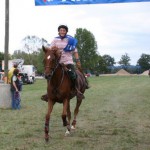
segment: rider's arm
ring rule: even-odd
[[[81,60],[79,60],[79,56],[78,52],[74,52],[74,55],[76,62]]]

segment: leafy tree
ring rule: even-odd
[[[23,49],[14,51],[13,55],[13,59],[20,59],[20,58],[24,59],[24,65],[31,65],[31,64],[35,66],[37,70],[37,72],[41,74],[42,73],[44,69],[43,66],[43,61],[42,63],[43,57],[43,51],[41,51],[42,44],[43,45],[48,45],[48,43],[45,39],[41,38],[41,40],[39,37],[35,36],[26,36],[22,41],[22,48]]]
[[[85,29],[80,28],[76,29],[76,32],[75,37],[76,37],[78,41],[78,45],[77,46],[81,62],[83,69],[86,71],[91,70],[89,71],[93,72],[97,62],[97,55],[98,57],[97,50],[97,41],[96,43],[94,35],[91,32],[86,29]]]
[[[30,54],[20,50],[15,50],[12,56],[12,59],[22,59],[20,58],[24,59],[24,65],[32,65],[36,66],[37,64],[37,57],[39,54],[39,52],[33,52]]]
[[[34,52],[30,54],[27,53],[20,50],[18,50],[14,51],[13,56],[12,54],[12,59],[21,59],[21,57],[24,61],[24,65],[31,65],[31,64],[35,66],[37,70],[37,73],[42,74],[44,70],[43,64],[43,60],[44,56],[43,56],[44,54],[42,50],[41,49],[37,52]]]
[[[0,52],[0,61],[4,60],[4,53],[2,52]]]
[[[131,60],[127,53],[126,52],[123,56],[122,54],[120,61],[118,63],[121,65],[126,66],[130,65],[129,61]]]
[[[37,61],[38,59],[37,64],[37,72],[38,74],[42,74],[44,71],[43,58],[44,60],[44,53],[42,49],[41,48],[39,55],[37,57]]]
[[[26,53],[24,60],[25,58],[25,64],[33,64],[36,68],[37,64],[37,56],[39,55],[41,47],[43,46],[41,45],[46,45],[44,46],[48,45],[48,43],[44,38],[40,38],[36,36],[29,36],[29,35],[25,37],[22,41],[22,51]]]
[[[115,59],[109,55],[106,54],[102,56],[105,61],[107,67],[108,66],[113,66],[115,63],[116,65],[115,60]]]
[[[107,67],[105,59],[101,56],[98,56],[97,67],[97,68],[95,69],[97,74],[97,72],[101,74],[107,73]]]
[[[147,70],[150,69],[150,55],[148,54],[142,54],[138,61],[137,62],[138,65],[141,66],[142,70],[142,72]]]
[[[22,59],[20,58],[24,59],[24,63],[25,65],[32,64],[31,62],[30,64],[31,60],[30,55],[27,53],[23,51],[19,50],[15,50],[12,56],[12,59]]]
[[[2,52],[0,52],[0,72],[2,69],[2,60],[4,60],[4,55],[6,55]],[[8,55],[8,60],[12,59],[11,58],[11,55],[9,53]]]
[[[29,36],[29,35],[25,37],[22,41],[22,51],[23,51],[30,54],[36,51],[36,52],[40,50],[43,44],[44,45],[48,45],[48,43],[44,38],[40,38],[36,36]]]

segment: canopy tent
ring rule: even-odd
[[[109,3],[120,3],[135,2],[149,2],[150,0],[35,0],[35,4],[36,6],[51,5],[74,5],[89,4],[98,4],[102,3],[100,4]]]

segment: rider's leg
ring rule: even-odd
[[[68,65],[67,66],[68,70],[68,74],[72,82],[73,88],[73,90],[75,90],[77,94],[77,97],[83,99],[84,97],[83,93],[80,92],[80,88],[78,84],[77,77],[77,76],[74,65],[70,64]]]

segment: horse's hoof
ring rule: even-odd
[[[63,126],[67,126],[67,122],[63,122]]]
[[[45,138],[45,142],[49,142],[49,138]]]
[[[65,136],[69,136],[70,135],[70,131],[66,130],[65,135]]]
[[[48,142],[49,140],[49,136],[46,136],[45,138],[45,142]]]
[[[76,128],[73,126],[71,126],[71,130],[75,130]]]

